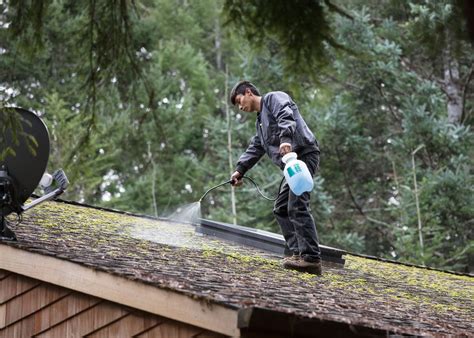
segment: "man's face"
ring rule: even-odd
[[[248,88],[245,93],[237,95],[235,99],[236,106],[238,106],[240,110],[247,112],[252,112],[253,96],[250,90]]]

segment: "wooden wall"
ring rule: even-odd
[[[50,338],[89,337],[112,337],[117,338],[126,337],[149,338],[220,338],[224,336],[197,327],[133,309],[95,297],[80,293],[0,269],[0,338],[22,338],[33,337]]]

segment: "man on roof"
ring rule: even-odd
[[[244,174],[253,167],[265,153],[281,170],[285,169],[281,157],[290,152],[296,152],[299,159],[305,162],[312,176],[318,171],[320,154],[319,146],[317,141],[301,115],[296,104],[286,92],[274,91],[261,96],[259,91],[250,81],[240,81],[231,89],[230,98],[232,104],[247,113],[256,113],[256,133],[251,140],[247,149],[239,158],[235,172],[230,176],[234,186],[241,186]],[[285,257],[282,262],[284,268],[317,274],[321,274],[321,255],[315,223],[310,211],[310,191],[298,196],[291,191],[286,180],[275,202],[273,211],[286,242]]]

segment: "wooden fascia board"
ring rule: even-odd
[[[237,326],[238,316],[238,310],[192,298],[183,294],[163,289],[83,266],[76,263],[19,249],[6,245],[0,245],[0,269],[6,270],[100,298],[182,322],[233,337],[240,336],[240,331]]]

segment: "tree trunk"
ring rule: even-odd
[[[233,169],[232,148],[232,139],[231,120],[231,116],[227,97],[228,95],[227,89],[228,79],[228,69],[226,65],[225,72],[225,95],[224,93],[225,108],[227,120],[227,125],[228,147],[227,145],[228,151],[228,159],[230,171],[231,175],[233,173]],[[237,223],[236,204],[235,193],[235,189],[233,185],[231,188],[231,196],[232,216],[233,224],[236,225]]]
[[[457,124],[461,123],[463,108],[462,90],[459,72],[459,65],[456,59],[452,57],[450,46],[449,42],[443,52],[444,80],[444,89],[447,95],[448,99],[447,105],[448,117],[448,122]]]
[[[215,23],[215,41],[216,61],[216,67],[218,70],[222,70],[222,58],[221,37],[221,32],[219,18],[220,17],[216,16]]]

